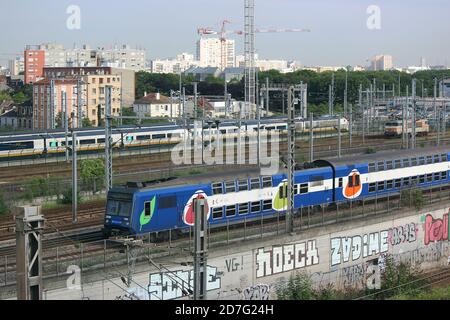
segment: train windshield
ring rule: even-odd
[[[108,196],[107,209],[107,210],[106,214],[112,216],[130,217],[132,206],[132,195],[130,194],[112,194]]]

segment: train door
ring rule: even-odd
[[[361,175],[358,170],[354,169],[348,176],[346,185],[343,191],[344,198],[351,199],[357,198],[361,193],[362,189]]]

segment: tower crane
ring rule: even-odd
[[[232,23],[228,20],[223,20],[221,23],[222,26],[220,31],[214,30],[209,27],[199,27],[196,32],[202,37],[210,35],[218,35],[221,42],[221,64],[220,66],[222,70],[225,69],[227,63],[226,54],[226,44],[227,36],[233,34],[240,35],[244,35],[244,31],[240,30],[226,30],[226,24]],[[311,32],[311,29],[305,29],[285,28],[275,29],[272,28],[268,29],[255,29],[255,33],[286,33],[291,32],[289,33],[300,32]]]

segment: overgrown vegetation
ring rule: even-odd
[[[92,186],[92,191],[95,193],[100,189],[104,187],[105,168],[104,163],[101,159],[88,159],[80,161],[80,177],[83,183],[86,185]]]
[[[6,214],[9,213],[10,210],[6,202],[2,191],[0,191],[0,215]]]
[[[425,200],[423,196],[423,190],[421,189],[417,189],[413,188],[415,189],[410,189],[402,190],[401,193],[401,202],[403,206],[407,206],[414,207],[418,210],[419,210],[424,207],[425,201]]]
[[[301,272],[292,276],[286,284],[279,285],[276,291],[278,300],[330,300],[353,299],[359,298],[383,300],[392,298],[397,299],[402,299],[406,297],[413,299],[417,296],[424,299],[430,296],[441,295],[442,297],[450,295],[450,290],[447,291],[443,290],[435,292],[428,292],[427,285],[427,280],[424,280],[422,273],[418,268],[411,267],[409,263],[396,263],[392,257],[388,256],[385,260],[385,264],[381,272],[381,288],[376,290],[370,290],[356,287],[343,290],[338,290],[331,284],[316,288],[309,273]]]

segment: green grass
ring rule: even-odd
[[[389,299],[392,300],[450,300],[450,286],[442,288],[435,288],[430,290],[424,291],[416,295],[404,294],[398,295],[391,298]]]

